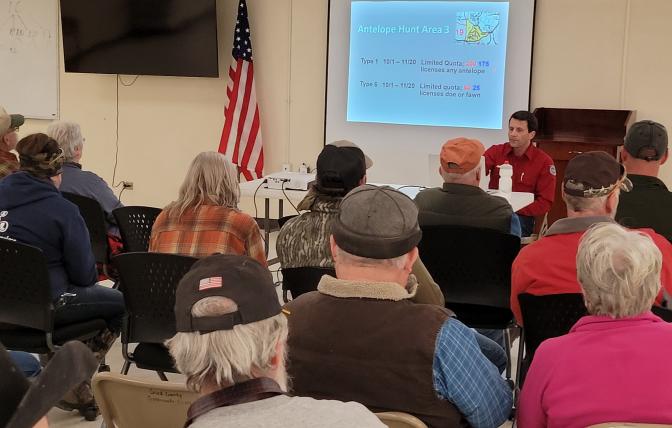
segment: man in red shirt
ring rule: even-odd
[[[546,214],[550,209],[554,199],[556,178],[556,171],[552,159],[544,152],[531,143],[536,134],[538,127],[537,118],[529,111],[517,111],[510,117],[508,134],[509,142],[492,146],[484,153],[486,174],[490,176],[489,189],[498,189],[500,176],[498,166],[507,163],[513,166],[512,188],[513,192],[528,192],[534,194],[534,202],[518,211],[523,237],[531,235],[534,228],[534,217]]]
[[[621,191],[631,191],[632,183],[625,174],[625,168],[607,153],[594,151],[578,155],[569,161],[563,180],[562,196],[567,206],[567,218],[557,220],[548,230],[544,237],[522,249],[512,264],[511,285],[511,309],[518,323],[522,325],[522,318],[517,295],[524,293],[543,295],[582,292],[577,278],[576,257],[580,240],[586,230],[596,223],[615,223],[615,216]],[[659,249],[662,255],[662,268],[660,279],[662,286],[668,293],[672,292],[672,244],[651,229],[634,229],[649,236]],[[657,301],[663,300],[661,292]]]

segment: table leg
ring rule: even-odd
[[[278,219],[282,218],[283,216],[283,204],[284,200],[283,199],[279,199],[278,202],[279,202],[279,206]]]

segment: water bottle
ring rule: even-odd
[[[505,193],[510,194],[512,191],[512,182],[513,168],[509,163],[505,163],[498,166],[500,175],[499,182],[499,191]]]

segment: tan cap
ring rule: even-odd
[[[472,170],[480,164],[480,159],[483,154],[485,149],[481,142],[477,140],[460,137],[453,139],[447,141],[442,147],[440,155],[440,161],[442,169],[447,173],[464,174]]]
[[[8,114],[4,108],[0,105],[0,136],[7,134],[9,130],[13,128],[17,128],[24,124],[24,116],[17,114]]]
[[[352,147],[357,148],[361,150],[361,148],[354,143],[350,141],[346,140],[340,140],[329,143],[329,144],[338,147]],[[370,169],[373,165],[373,160],[369,157],[364,153],[365,165],[366,169]]]

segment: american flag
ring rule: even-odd
[[[229,70],[229,79],[227,87],[228,104],[225,109],[225,121],[218,151],[225,154],[232,162],[238,166],[239,171],[248,181],[262,176],[264,157],[259,115],[254,82],[252,48],[249,23],[247,13],[247,6],[245,0],[240,0],[234,34],[232,54],[232,63]]]
[[[203,291],[208,289],[217,288],[221,288],[222,286],[222,278],[220,277],[211,277],[209,278],[204,278],[199,281],[199,291]]]

